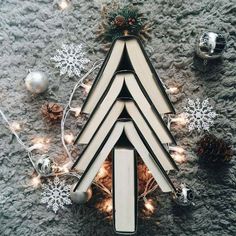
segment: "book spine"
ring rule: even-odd
[[[114,228],[117,234],[132,234],[136,232],[137,224],[137,167],[135,151],[133,149],[119,148],[114,148],[113,153],[113,192],[112,190],[113,198],[113,218]]]

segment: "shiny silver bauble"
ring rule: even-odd
[[[225,37],[221,34],[216,33],[212,32],[205,32],[197,39],[196,44],[196,54],[201,58],[205,60],[217,59],[221,57],[226,47],[226,41]]]
[[[27,76],[25,80],[26,89],[32,93],[37,94],[45,92],[48,88],[49,84],[49,79],[46,73],[39,71],[33,71],[35,72],[30,72]]]
[[[36,167],[40,175],[44,176],[48,175],[52,173],[52,161],[48,158],[50,157],[44,156],[40,158],[36,163]]]
[[[77,183],[73,185],[72,185],[70,193],[70,197],[73,202],[79,204],[83,204],[90,200],[90,199],[92,196],[92,189],[90,188],[85,192],[78,191],[78,189],[75,190],[75,185],[76,187]]]
[[[194,205],[193,200],[194,202],[195,197],[195,194],[193,190],[189,188],[186,184],[181,184],[181,185],[178,189],[177,187],[177,191],[176,191],[174,199],[177,204],[181,206],[187,206]]]

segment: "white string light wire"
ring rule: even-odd
[[[65,141],[65,124],[68,116],[70,112],[78,112],[78,108],[73,108],[71,105],[74,95],[77,89],[81,86],[82,86],[85,79],[98,68],[100,67],[103,60],[97,60],[93,65],[91,69],[81,78],[78,81],[74,87],[72,92],[69,98],[69,100],[65,107],[63,111],[63,114],[61,122],[61,141],[68,157],[70,161],[68,162],[73,165],[73,159]],[[4,114],[0,108],[0,113],[2,117],[7,124],[9,129],[14,135],[19,144],[26,150],[29,158],[34,168],[40,177],[40,174],[32,159],[32,151],[40,148],[40,144],[35,144],[28,148],[20,138],[17,133],[11,126],[10,122],[9,122]],[[141,199],[145,200],[147,195],[151,193],[156,190],[158,186],[155,182],[154,178],[152,177],[147,181],[144,192],[140,194],[138,198]],[[45,176],[43,177],[48,177],[57,175],[70,176],[80,179],[81,175],[77,173],[61,171],[55,174],[53,173]],[[111,197],[112,195],[111,191],[101,183],[97,181],[93,181],[94,186],[95,185]],[[167,125],[170,130],[170,125],[172,120],[170,116],[168,116],[168,123]],[[165,84],[161,81],[166,91],[167,90],[168,92],[168,88],[164,85]],[[171,147],[168,146],[168,150],[170,148],[171,151]]]

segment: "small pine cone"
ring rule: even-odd
[[[115,17],[114,24],[120,27],[124,25],[125,23],[125,18],[123,16],[119,15],[118,15]]]
[[[56,103],[50,102],[51,103],[46,103],[42,105],[41,110],[42,113],[45,118],[46,119],[51,122],[56,122],[61,120],[63,115],[63,110],[62,106]]]
[[[134,25],[136,21],[134,18],[129,18],[128,21],[129,26],[130,25]]]
[[[211,134],[205,134],[197,143],[196,151],[197,155],[201,158],[201,161],[209,163],[220,163],[227,162],[231,160],[233,155],[233,151],[231,145],[223,139],[221,138],[217,138],[215,135]]]

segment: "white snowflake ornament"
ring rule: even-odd
[[[70,195],[70,186],[65,184],[65,182],[64,180],[60,181],[61,180],[57,177],[55,177],[53,181],[49,180],[48,179],[48,184],[42,184],[42,187],[44,191],[42,194],[41,204],[42,203],[47,204],[47,208],[52,208],[55,214],[60,208],[63,209],[64,207],[64,205],[68,205],[72,204],[72,203],[69,197]]]
[[[197,129],[199,133],[202,130],[209,130],[210,126],[212,126],[214,123],[214,118],[215,118],[217,114],[213,111],[213,108],[209,103],[208,99],[206,99],[201,102],[199,98],[198,97],[195,101],[190,99],[187,100],[187,105],[188,106],[184,107],[185,113],[184,112],[186,119],[187,117],[189,131],[196,129]]]
[[[79,76],[81,75],[81,71],[85,69],[84,65],[85,65],[91,61],[89,59],[85,57],[85,53],[83,49],[83,45],[81,44],[77,45],[71,44],[70,45],[62,44],[62,46],[60,50],[58,48],[57,53],[58,54],[51,58],[56,64],[56,67],[60,68],[60,75],[63,75],[67,73],[69,77],[75,76]]]

